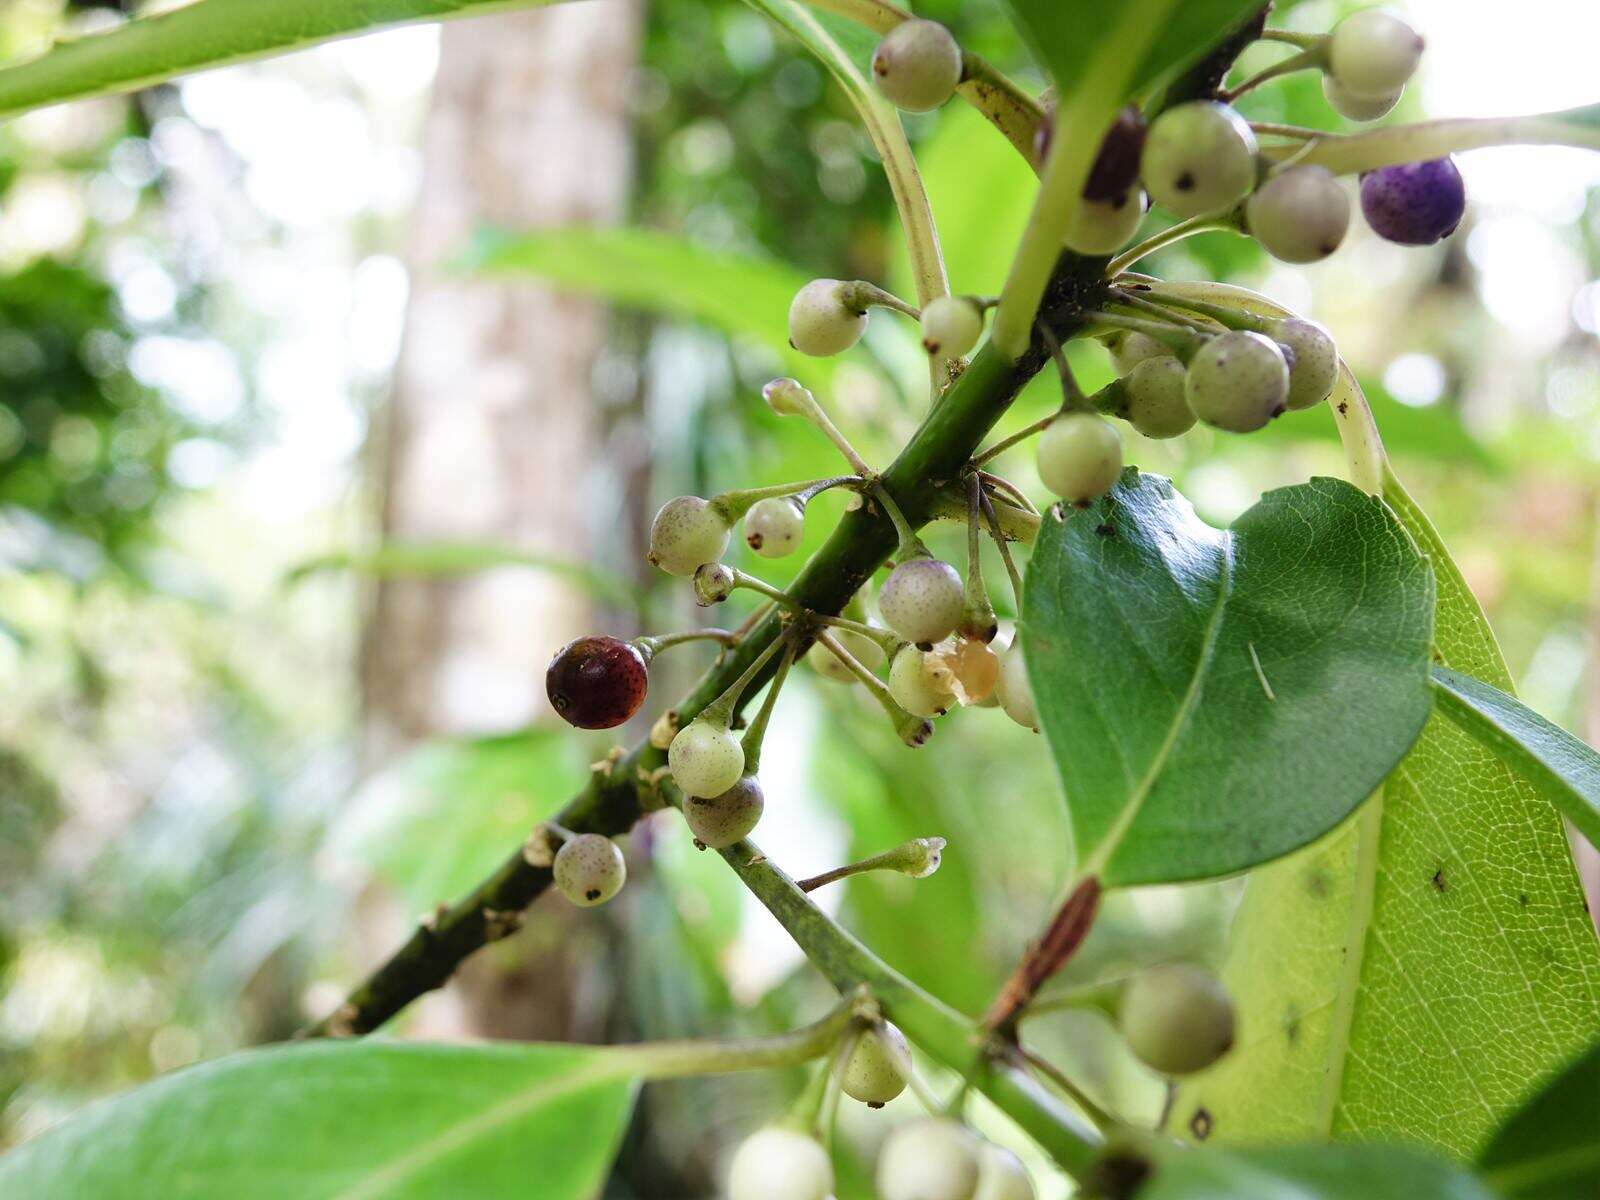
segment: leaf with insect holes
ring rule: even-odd
[[[1285,854],[1326,833],[1366,798],[1407,750],[1429,715],[1428,653],[1434,591],[1429,567],[1381,502],[1338,480],[1322,479],[1269,493],[1225,533],[1203,524],[1169,481],[1129,469],[1107,498],[1042,525],[1025,588],[1023,644],[1038,711],[1064,786],[1082,873],[1114,887],[1226,875]]]

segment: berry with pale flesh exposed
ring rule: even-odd
[[[906,645],[899,650],[891,663],[888,686],[891,697],[903,708],[914,716],[927,717],[939,716],[946,712],[954,701],[954,696],[943,684],[939,675],[928,661],[928,654],[913,645]]]

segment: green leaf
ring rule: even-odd
[[[1138,1200],[1493,1200],[1485,1185],[1457,1167],[1413,1150],[1383,1146],[1350,1147],[1320,1145],[1263,1147],[1229,1152],[1215,1148],[1169,1156],[1156,1172],[1151,1182],[1137,1192]]]
[[[1500,690],[1464,674],[1438,666],[1433,673],[1439,709],[1562,812],[1591,843],[1600,846],[1600,754]]]
[[[1600,1023],[1600,958],[1558,814],[1537,791],[1451,722],[1437,715],[1376,798],[1340,830],[1307,851],[1250,876],[1224,974],[1240,1008],[1241,1042],[1221,1064],[1180,1088],[1173,1119],[1191,1136],[1239,1142],[1319,1138],[1407,1140],[1468,1157],[1533,1086],[1586,1047]],[[1507,689],[1511,683],[1486,619],[1431,525],[1391,475],[1384,497],[1434,566],[1438,589],[1434,643],[1446,664]]]
[[[1167,480],[1130,471],[1107,498],[1062,520],[1045,519],[1028,572],[1024,601],[1024,646],[1040,717],[1064,785],[1083,873],[1115,886],[1215,877],[1286,854],[1328,831],[1364,800],[1409,748],[1432,708],[1427,676],[1433,590],[1429,568],[1381,502],[1340,481],[1324,479],[1270,493],[1225,533],[1204,525]]]
[[[1478,1161],[1500,1192],[1512,1200],[1564,1200],[1600,1196],[1600,1045],[1595,1046],[1538,1092],[1497,1131]]]
[[[186,74],[291,52],[337,39],[399,25],[547,6],[556,0],[199,0],[167,13],[137,19],[108,31],[61,42],[39,58],[0,70],[0,118],[66,100],[126,92],[154,85]]]
[[[90,1107],[0,1159],[0,1195],[61,1200],[283,1200],[388,1200],[537,1195],[543,1200],[589,1200],[604,1180],[631,1106],[633,1086],[623,1057],[581,1047],[516,1045],[444,1046],[375,1041],[306,1043],[249,1052],[182,1070]]]

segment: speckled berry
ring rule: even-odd
[[[1349,91],[1332,76],[1324,74],[1322,85],[1325,98],[1334,111],[1350,120],[1361,122],[1374,121],[1386,115],[1395,108],[1404,92],[1403,88],[1375,96],[1360,96]]]
[[[1035,1200],[1035,1191],[1025,1167],[1014,1153],[992,1143],[984,1143],[980,1153],[979,1182],[972,1200]]]
[[[796,1131],[774,1127],[757,1131],[743,1142],[734,1154],[729,1181],[729,1200],[825,1200],[834,1189],[834,1175],[829,1154],[816,1140]]]
[[[1196,418],[1185,397],[1186,368],[1175,356],[1164,355],[1142,360],[1124,379],[1127,419],[1137,432],[1152,439],[1164,439],[1179,436],[1195,426]]]
[[[693,586],[696,603],[702,607],[708,607],[725,601],[735,589],[737,578],[732,568],[722,563],[711,562],[703,564],[693,573]]]
[[[1134,191],[1139,175],[1141,158],[1147,134],[1145,118],[1137,105],[1129,104],[1120,111],[1103,139],[1082,194],[1085,199],[1093,201],[1111,201]]]
[[[1040,436],[1037,445],[1037,470],[1043,486],[1073,505],[1085,506],[1107,492],[1115,484],[1123,465],[1121,437],[1111,423],[1096,414],[1079,412],[1058,417]]]
[[[571,902],[583,908],[604,904],[620,891],[626,880],[626,865],[621,851],[612,840],[599,834],[584,833],[567,840],[556,853],[553,865],[555,887]]]
[[[981,1141],[964,1126],[948,1118],[925,1118],[896,1128],[884,1142],[876,1166],[877,1200],[972,1200],[978,1184]]]
[[[773,497],[756,502],[747,512],[744,521],[744,534],[746,543],[754,553],[767,558],[782,558],[794,552],[801,542],[804,531],[804,509],[793,497]]]
[[[840,645],[870,671],[876,671],[886,658],[883,648],[875,639],[850,630],[834,629],[829,632]],[[819,674],[833,681],[847,684],[858,682],[857,676],[825,645],[816,642],[807,653],[807,661]]]
[[[1210,1066],[1234,1045],[1235,1015],[1232,1000],[1218,979],[1207,970],[1188,964],[1167,964],[1141,971],[1126,985],[1119,1011],[1119,1026],[1130,1048],[1138,1058],[1156,1071],[1170,1075],[1187,1075]]]
[[[927,718],[942,715],[955,701],[953,694],[942,683],[939,675],[928,661],[927,653],[912,645],[906,645],[897,652],[890,666],[888,687],[891,697],[911,715]]]
[[[1036,705],[1021,646],[1015,641],[1000,654],[1000,670],[995,691],[1001,708],[1012,720],[1026,728],[1037,731],[1039,727]]]
[[[948,100],[961,80],[963,66],[960,47],[947,28],[937,22],[923,19],[908,19],[891,29],[878,44],[872,56],[871,68],[875,84],[882,95],[898,108],[912,112],[925,112],[938,108]]]
[[[960,357],[969,353],[977,344],[982,335],[984,324],[983,313],[970,297],[942,296],[929,301],[922,311],[921,330],[923,347],[930,355],[940,358]]]
[[[1315,262],[1332,255],[1341,245],[1350,225],[1351,205],[1347,193],[1330,171],[1318,165],[1295,166],[1269,179],[1251,195],[1246,205],[1246,221],[1250,232],[1270,254],[1284,262],[1300,264]]]
[[[1146,334],[1135,331],[1119,331],[1106,339],[1104,343],[1112,361],[1113,366],[1119,376],[1127,376],[1138,363],[1146,359],[1161,356],[1169,356],[1173,353],[1166,344]]]
[[[725,792],[713,797],[686,796],[681,808],[687,824],[698,842],[709,849],[721,849],[736,843],[749,835],[759,822],[764,810],[764,792],[755,777],[746,775]]]
[[[895,567],[884,584],[879,596],[879,609],[890,629],[907,641],[921,645],[932,644],[950,635],[961,621],[964,607],[964,590],[960,575],[950,564],[930,557],[911,558]]]
[[[1424,49],[1423,38],[1403,20],[1380,9],[1365,9],[1350,14],[1335,27],[1328,41],[1328,71],[1341,87],[1356,96],[1385,96],[1403,87],[1416,71]]]
[[[668,767],[675,783],[686,796],[718,796],[733,787],[743,775],[745,756],[740,738],[726,727],[698,718],[678,732],[668,749]]]
[[[838,1071],[839,1084],[845,1093],[855,1099],[872,1106],[880,1106],[896,1098],[905,1088],[911,1063],[909,1045],[898,1027],[886,1022],[862,1034],[858,1039],[850,1055]]]
[[[1257,142],[1249,126],[1232,107],[1213,101],[1193,101],[1167,110],[1152,124],[1142,154],[1141,171],[1143,182],[1153,201],[1182,218],[1226,209],[1244,198],[1255,186]]]
[[[793,298],[788,315],[789,339],[795,349],[810,356],[827,357],[841,353],[855,345],[867,327],[867,314],[847,305],[841,296],[842,282],[834,279],[816,279],[804,285]]]
[[[1404,245],[1430,245],[1453,233],[1464,215],[1466,199],[1464,180],[1450,157],[1430,161],[1386,167],[1366,173],[1361,178],[1360,194],[1363,213],[1369,225],[1381,238]]]
[[[663,505],[652,522],[648,559],[652,564],[673,575],[689,577],[703,564],[717,561],[726,551],[730,538],[730,525],[726,517],[707,500],[696,496],[679,496]]]
[[[1283,350],[1269,338],[1255,332],[1229,331],[1208,341],[1189,362],[1186,378],[1186,399],[1198,418],[1214,426],[1237,434],[1258,430],[1286,410],[1290,371]]]
[[[602,729],[620,726],[637,712],[648,693],[648,665],[642,653],[631,644],[609,636],[587,636],[568,643],[553,658],[546,672],[547,697],[558,715],[577,728]]]
[[[1289,410],[1302,410],[1311,408],[1327,399],[1338,380],[1339,360],[1336,344],[1327,329],[1316,322],[1300,318],[1289,318],[1276,323],[1271,330],[1271,338],[1292,352],[1287,403]]]
[[[1102,200],[1081,199],[1064,239],[1069,249],[1084,255],[1109,255],[1123,247],[1134,235],[1142,221],[1145,209],[1145,193],[1136,187]]]

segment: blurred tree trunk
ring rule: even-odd
[[[589,382],[607,327],[603,307],[517,282],[452,276],[447,265],[484,226],[513,230],[573,223],[615,223],[624,213],[632,170],[627,101],[640,30],[636,0],[596,2],[443,25],[439,72],[423,138],[424,170],[409,254],[413,286],[385,441],[383,521],[385,539],[495,542],[578,560],[586,558],[590,528],[582,504],[585,467],[596,460],[599,434]],[[507,568],[454,581],[394,580],[379,585],[363,639],[362,666],[367,761],[376,766],[415,739],[442,733],[493,733],[550,717],[541,676],[552,651],[588,626],[589,601],[553,576]],[[475,1032],[519,1036],[572,1037],[571,976],[552,947],[541,963],[510,978],[492,969],[474,971],[464,1024]]]

